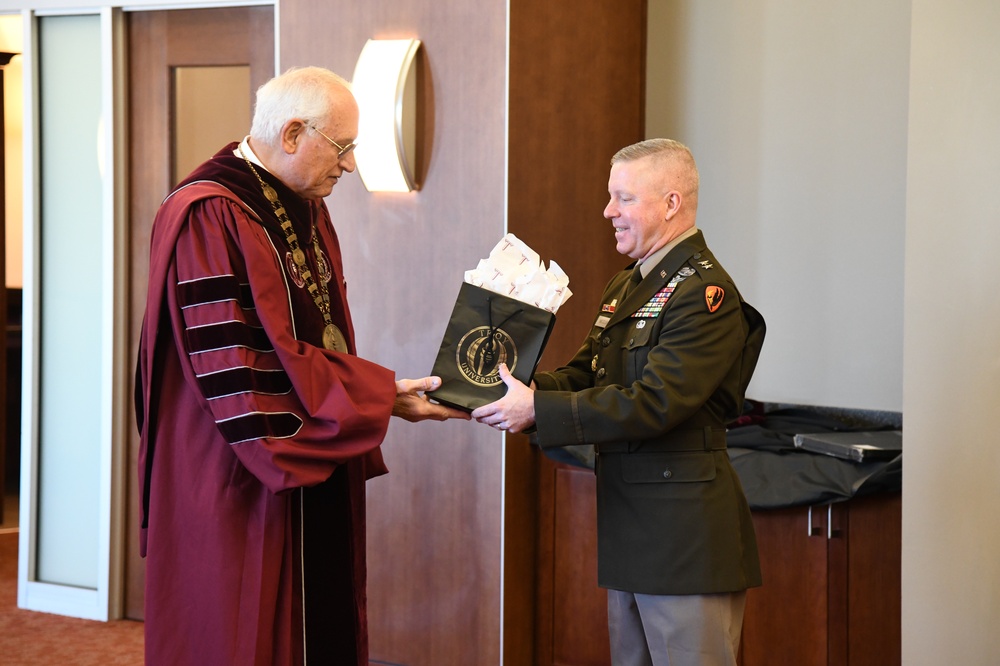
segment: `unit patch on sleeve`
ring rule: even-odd
[[[708,285],[705,290],[705,298],[709,313],[715,313],[721,305],[725,296],[725,292],[723,288],[715,285]]]

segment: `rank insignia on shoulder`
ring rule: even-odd
[[[707,260],[703,260],[698,262],[699,265],[703,268],[707,270],[713,268],[714,264]]]
[[[705,292],[705,298],[708,310],[711,313],[716,312],[722,304],[725,294],[724,289],[718,286],[712,285],[706,287]]]

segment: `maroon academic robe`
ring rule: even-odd
[[[386,432],[395,396],[394,373],[356,356],[339,245],[324,202],[302,200],[258,166],[257,171],[275,188],[291,219],[314,276],[328,281],[333,321],[347,337],[349,354],[322,349],[323,318],[292,263],[285,237],[256,180],[231,144],[194,172],[160,207],[152,231],[149,289],[137,370],[136,405],[141,438],[139,473],[143,501],[141,551],[146,558],[145,627],[146,664],[367,664],[367,629],[365,609],[365,479],[386,472],[379,448]],[[322,249],[318,264],[312,241],[314,223]]]

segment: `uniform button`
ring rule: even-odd
[[[606,370],[602,367],[597,371],[597,375],[596,375],[598,379],[602,379],[604,378],[606,374]]]
[[[664,470],[662,474],[663,478],[667,479],[671,478],[673,474],[671,470],[669,468]]]
[[[606,347],[609,346],[610,342],[611,342],[610,337],[606,336],[602,339],[602,346]]]

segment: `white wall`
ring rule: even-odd
[[[649,0],[647,135],[674,137],[692,148],[702,176],[699,223],[716,255],[734,277],[745,298],[760,309],[768,323],[767,341],[749,395],[765,401],[902,411],[903,272],[906,146],[910,23],[909,0],[848,0],[836,3],[803,3],[798,0]]]
[[[903,552],[903,663],[908,665],[967,664],[1000,664],[1000,445],[996,417],[1000,402],[1000,198],[1000,5],[994,0],[914,0],[913,10],[905,276],[906,280],[904,366],[907,449],[904,471]]]
[[[703,173],[700,225],[749,300],[760,306],[769,322],[769,337],[751,393],[761,399],[825,405],[900,410],[905,413],[906,461],[904,466],[902,663],[911,666],[950,664],[1000,664],[1000,609],[1000,441],[994,410],[1000,408],[1000,201],[1000,5],[994,0],[887,0],[883,2],[804,3],[788,0],[697,3],[693,0],[650,0],[648,135],[671,135],[691,145]]]

